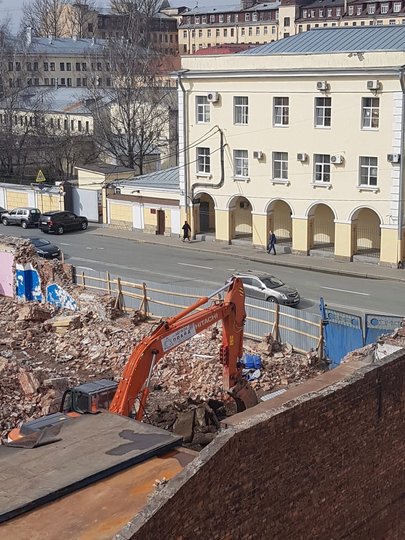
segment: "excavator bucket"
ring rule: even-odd
[[[241,412],[258,404],[258,399],[256,394],[254,390],[251,386],[246,380],[241,378],[236,383],[227,393],[235,400],[237,408],[237,412]]]

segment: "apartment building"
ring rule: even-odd
[[[200,49],[214,47],[220,44],[241,44],[256,45],[268,43],[306,31],[317,28],[351,26],[394,25],[405,23],[405,1],[341,0],[317,0],[313,2],[302,0],[277,0],[273,2],[256,2],[249,0],[242,0],[238,3],[221,7],[198,7],[184,13],[179,26],[179,49],[181,54],[191,54]]]
[[[396,266],[404,257],[404,170],[402,158],[404,150],[405,25],[316,29],[238,54],[213,56],[193,55],[183,57],[179,88],[180,126],[187,124],[180,132],[179,147],[186,150],[180,154],[180,184],[184,212],[192,221],[192,230],[211,236],[217,241],[228,243],[245,241],[265,248],[270,229],[276,232],[279,248],[299,254],[330,256],[343,261],[362,260]]]
[[[9,56],[7,67],[9,75],[6,85],[10,87],[41,86],[76,88],[87,87],[90,83],[90,78],[97,78],[97,84],[102,87],[110,87],[112,83],[109,63],[104,60],[103,53],[105,41],[90,39],[64,38],[45,38],[32,36],[32,28],[27,28],[26,33],[26,43]],[[6,72],[3,78],[7,78]]]

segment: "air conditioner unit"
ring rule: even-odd
[[[307,161],[308,156],[307,155],[306,153],[297,153],[297,160],[303,162]]]
[[[240,202],[240,208],[243,209],[248,209],[250,206],[249,202]]]
[[[318,81],[316,85],[317,90],[322,91],[327,91],[329,87],[327,81]]]
[[[218,92],[211,92],[207,94],[208,103],[209,102],[214,103],[218,102],[219,98],[219,96]]]
[[[381,83],[377,80],[370,80],[368,81],[367,82],[367,89],[373,91],[377,91],[380,89],[381,85]]]
[[[330,161],[334,164],[342,164],[344,160],[343,156],[340,154],[334,154],[336,155],[331,155]]]
[[[265,154],[261,151],[253,151],[253,158],[256,159],[260,160],[263,159],[264,155]]]
[[[387,157],[387,161],[391,163],[399,163],[400,161],[400,154],[388,154]]]

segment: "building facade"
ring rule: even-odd
[[[345,261],[363,259],[394,266],[404,258],[403,222],[404,167],[401,160],[404,146],[404,97],[405,27],[399,26],[324,29],[302,34],[235,55],[183,57],[179,89],[180,133],[185,135],[179,146],[187,150],[180,154],[181,173],[180,180],[184,211],[193,222],[192,229],[226,243],[245,241],[261,247],[266,247],[269,230],[275,231],[280,248],[302,254],[330,256]]]
[[[405,23],[405,0],[378,1],[318,0],[314,2],[303,0],[284,0],[272,2],[243,1],[224,7],[198,7],[184,13],[179,26],[179,50],[181,54],[191,54],[200,49],[213,47],[222,44],[247,44],[253,46],[268,43],[316,28],[351,26],[394,25]]]

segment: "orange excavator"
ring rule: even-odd
[[[26,423],[20,428],[9,433],[9,440],[14,440],[55,425],[65,418],[85,414],[92,414],[107,410],[120,415],[134,417],[138,420],[142,420],[151,383],[154,368],[164,355],[179,345],[218,322],[222,320],[222,344],[220,350],[220,360],[223,366],[223,387],[235,400],[239,411],[257,404],[256,394],[242,378],[240,361],[243,353],[243,330],[245,318],[245,297],[243,283],[237,278],[232,278],[228,283],[207,297],[203,297],[177,315],[160,322],[151,335],[143,339],[134,349],[126,365],[120,382],[104,379],[83,384],[66,391],[63,397],[60,412]],[[214,300],[210,306],[196,311],[225,289],[228,289],[224,299]]]

